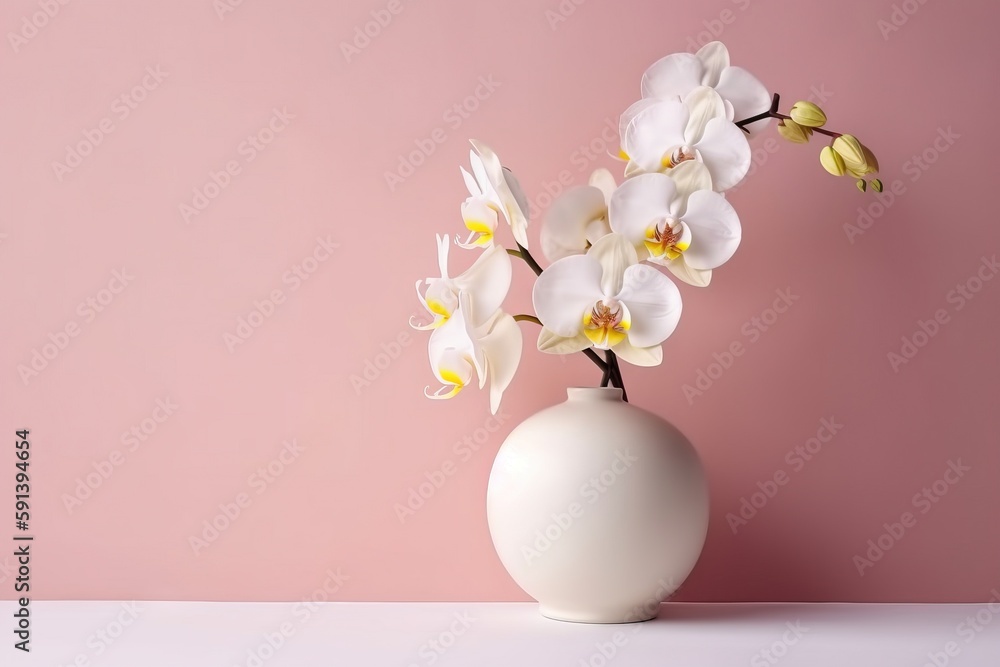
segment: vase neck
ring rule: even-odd
[[[569,387],[567,390],[568,401],[573,402],[622,402],[622,391],[620,388],[606,387]]]

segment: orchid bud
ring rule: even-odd
[[[792,107],[789,114],[794,121],[800,125],[811,128],[817,127],[821,127],[827,122],[827,117],[820,107],[813,103],[806,101],[798,101]]]
[[[858,179],[856,183],[857,188],[863,193],[866,192],[867,186],[867,185],[864,179]]]
[[[812,129],[801,125],[790,119],[783,119],[778,122],[778,131],[781,136],[791,142],[800,144],[808,142],[812,133]]]
[[[883,184],[880,179],[872,179],[871,183],[872,187],[876,192],[881,193],[883,190]]]
[[[843,158],[828,145],[821,150],[820,157],[820,161],[823,167],[831,174],[835,176],[842,176],[846,171],[846,167]]]

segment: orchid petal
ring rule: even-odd
[[[533,308],[543,325],[559,336],[568,337],[576,336],[581,331],[583,314],[598,300],[603,296],[601,288],[602,268],[599,262],[589,255],[575,255],[560,259],[553,263],[537,277],[532,293]]]
[[[638,175],[627,180],[618,187],[612,196],[609,205],[609,222],[613,231],[622,234],[635,246],[641,246],[646,238],[646,232],[650,225],[658,222],[671,214],[670,205],[676,194],[676,184],[669,176],[659,173],[649,173]]]
[[[616,180],[609,170],[604,168],[599,168],[592,173],[588,181],[589,185],[596,188],[601,191],[605,198],[606,204],[617,187]]]
[[[653,172],[662,170],[664,153],[668,150],[684,143],[684,129],[688,123],[689,111],[681,101],[661,101],[647,107],[633,118],[626,131],[624,143],[626,152],[644,171]]]
[[[628,306],[631,317],[631,324],[628,334],[629,341],[636,347],[648,347],[657,345],[671,335],[679,322],[682,308],[681,295],[676,285],[661,272],[646,264],[637,264],[625,269],[622,288],[617,297]]]
[[[721,73],[719,82],[715,87],[719,94],[731,103],[734,110],[735,118],[740,119],[748,118],[768,110],[771,104],[771,97],[766,87],[748,71],[740,67],[728,67]],[[750,124],[746,126],[752,136],[767,127],[771,119],[764,119]]]
[[[568,354],[578,352],[592,346],[590,339],[582,332],[570,337],[560,336],[549,329],[543,326],[539,334],[537,344],[537,349],[543,353],[554,354]]]
[[[509,290],[512,273],[511,259],[503,247],[495,245],[483,252],[469,269],[453,280],[455,289],[471,294],[474,298],[473,308],[465,313],[472,326],[478,326],[500,308]]]
[[[612,349],[620,359],[634,365],[644,367],[650,367],[660,365],[663,358],[662,347],[658,345],[647,347],[637,347],[632,344],[629,339],[625,339],[615,346]]]
[[[499,313],[492,321],[489,331],[482,337],[481,342],[486,361],[486,367],[490,382],[490,399],[491,413],[496,414],[504,392],[512,380],[520,362],[523,344],[521,331],[513,317],[505,313]]]
[[[481,172],[476,172],[477,180],[482,176],[491,187],[503,214],[510,225],[516,241],[523,247],[528,248],[527,229],[527,220],[525,216],[526,200],[518,182],[509,171],[504,169],[496,153],[489,147],[476,140],[469,140],[474,149],[474,154],[478,154],[478,160],[473,160],[473,169],[481,168]]]
[[[621,146],[624,150],[625,142],[625,137],[629,126],[634,118],[646,109],[659,103],[659,99],[652,97],[648,98],[642,98],[631,105],[621,115],[619,121],[619,135],[621,142]]]
[[[676,186],[676,193],[673,197],[674,204],[670,208],[671,215],[678,217],[682,214],[687,201],[691,194],[697,191],[712,189],[712,179],[708,169],[704,163],[694,160],[687,160],[670,169],[666,174]]]
[[[707,190],[702,190],[691,194],[683,220],[692,230],[692,241],[690,247],[683,254],[684,262],[694,269],[704,270],[717,268],[730,259],[738,248],[741,238],[741,228],[738,216],[734,208],[721,194]]]
[[[624,235],[613,233],[600,238],[588,251],[587,257],[598,262],[602,268],[601,285],[602,294],[606,298],[615,298],[622,289],[625,270],[639,262],[635,247]]]
[[[660,261],[652,260],[656,263],[664,266],[672,272],[678,279],[687,284],[697,287],[705,287],[710,284],[712,276],[712,270],[696,270],[687,265],[684,259],[683,255],[673,260]]]
[[[684,103],[690,113],[684,132],[684,143],[689,144],[696,144],[701,140],[706,126],[709,121],[715,118],[725,117],[726,109],[723,99],[713,88],[702,86],[691,91],[684,99]]]
[[[702,62],[704,70],[701,82],[702,85],[714,87],[719,83],[721,72],[730,66],[730,59],[728,50],[722,42],[717,41],[713,41],[701,47],[694,55]]]
[[[751,149],[743,132],[733,123],[722,118],[715,118],[707,123],[703,138],[696,146],[711,174],[714,191],[721,192],[729,189],[741,181],[749,169],[751,162]]]
[[[590,186],[578,186],[557,197],[548,210],[541,226],[540,241],[544,255],[552,262],[567,256],[586,253],[588,240],[587,233],[588,223],[607,216],[607,207],[604,195],[598,188]]]
[[[677,99],[684,96],[692,89],[702,83],[704,72],[704,65],[700,59],[693,54],[685,53],[675,53],[662,58],[647,69],[642,78],[641,87],[642,97],[646,98],[671,99]]]

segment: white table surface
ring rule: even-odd
[[[32,601],[31,654],[13,650],[12,601],[0,602],[2,666],[219,667],[399,666],[526,667],[713,666],[906,667],[1000,667],[1000,605],[808,604],[664,604],[657,620],[632,625],[586,625],[552,621],[539,616],[533,603],[311,603],[312,610],[300,603],[138,602]],[[266,637],[279,647],[272,651]]]

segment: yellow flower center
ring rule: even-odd
[[[676,166],[682,162],[697,159],[697,155],[693,147],[686,145],[682,145],[669,154],[664,154],[661,160],[662,168],[669,169]]]
[[[645,245],[652,257],[666,257],[670,259],[675,259],[688,249],[690,243],[682,239],[684,230],[680,221],[673,218],[667,218],[660,223],[650,226],[646,231]]]
[[[604,304],[603,300],[599,300],[590,311],[583,316],[584,334],[596,345],[603,348],[610,348],[624,340],[631,325],[630,319],[621,304],[617,304],[612,307]]]
[[[484,222],[477,220],[466,220],[465,225],[469,230],[480,235],[473,241],[474,245],[482,246],[488,244],[493,238],[493,231],[491,227]]]

